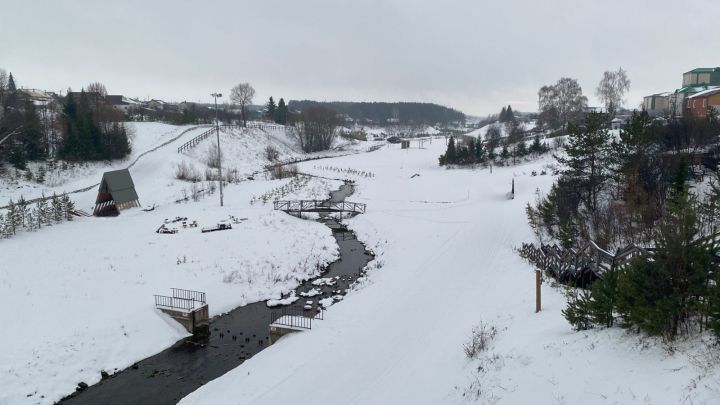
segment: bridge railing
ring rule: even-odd
[[[361,214],[366,212],[366,204],[362,203],[348,202],[331,202],[327,200],[277,200],[273,202],[274,210],[279,210],[287,212],[349,212]]]
[[[323,320],[324,314],[324,310],[320,309],[316,313],[311,310],[302,310],[298,308],[289,307],[287,308],[283,308],[271,312],[271,317],[270,322],[271,324],[308,329],[312,329],[312,320]]]

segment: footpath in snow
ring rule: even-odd
[[[499,404],[540,403],[544,404],[611,403],[674,404],[679,403],[714,404],[720,396],[720,375],[717,368],[694,360],[704,349],[699,345],[687,344],[674,354],[666,353],[656,341],[641,338],[619,329],[574,332],[560,314],[565,302],[559,290],[543,284],[543,311],[534,314],[534,270],[513,249],[533,239],[524,214],[524,206],[552,184],[551,176],[530,176],[533,169],[539,173],[553,158],[490,170],[447,170],[437,166],[437,158],[445,148],[443,140],[436,140],[425,149],[402,150],[394,145],[374,153],[326,160],[320,166],[309,162],[300,165],[301,170],[320,175],[336,167],[375,173],[371,178],[358,177],[354,201],[368,203],[367,213],[347,221],[362,241],[377,254],[366,284],[329,309],[324,320],[313,324],[312,331],[290,335],[217,380],[212,381],[183,400],[182,405],[221,404],[265,404],[292,403],[303,397],[315,403],[358,404],[421,404],[466,403],[468,399]],[[497,337],[479,360],[468,360],[462,351],[473,327],[482,321],[498,329]],[[506,199],[514,176],[516,199]]]

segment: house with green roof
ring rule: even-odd
[[[720,86],[720,67],[716,67],[712,68],[696,68],[683,74],[683,80],[682,87],[703,85],[712,86]]]

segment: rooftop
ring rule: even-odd
[[[705,73],[720,72],[720,67],[716,67],[712,68],[696,68],[690,71],[686,72],[685,73],[685,74],[690,73]]]

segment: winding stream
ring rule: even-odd
[[[277,308],[269,308],[264,301],[240,307],[211,319],[208,336],[186,338],[167,349],[103,380],[81,392],[74,393],[59,402],[65,404],[151,404],[156,405],[175,404],[187,395],[206,383],[228,372],[268,346],[268,330],[271,314]],[[325,216],[317,220],[330,228],[339,246],[340,258],[329,265],[325,272],[316,278],[308,280],[297,287],[298,294],[315,288],[323,293],[308,299],[303,297],[287,307],[302,310],[306,300],[313,300],[316,305],[319,299],[343,294],[361,276],[366,265],[374,258],[361,242],[337,220]],[[331,194],[330,201],[340,202],[353,193],[352,185],[345,184]],[[313,280],[338,277],[334,286],[314,286]]]

